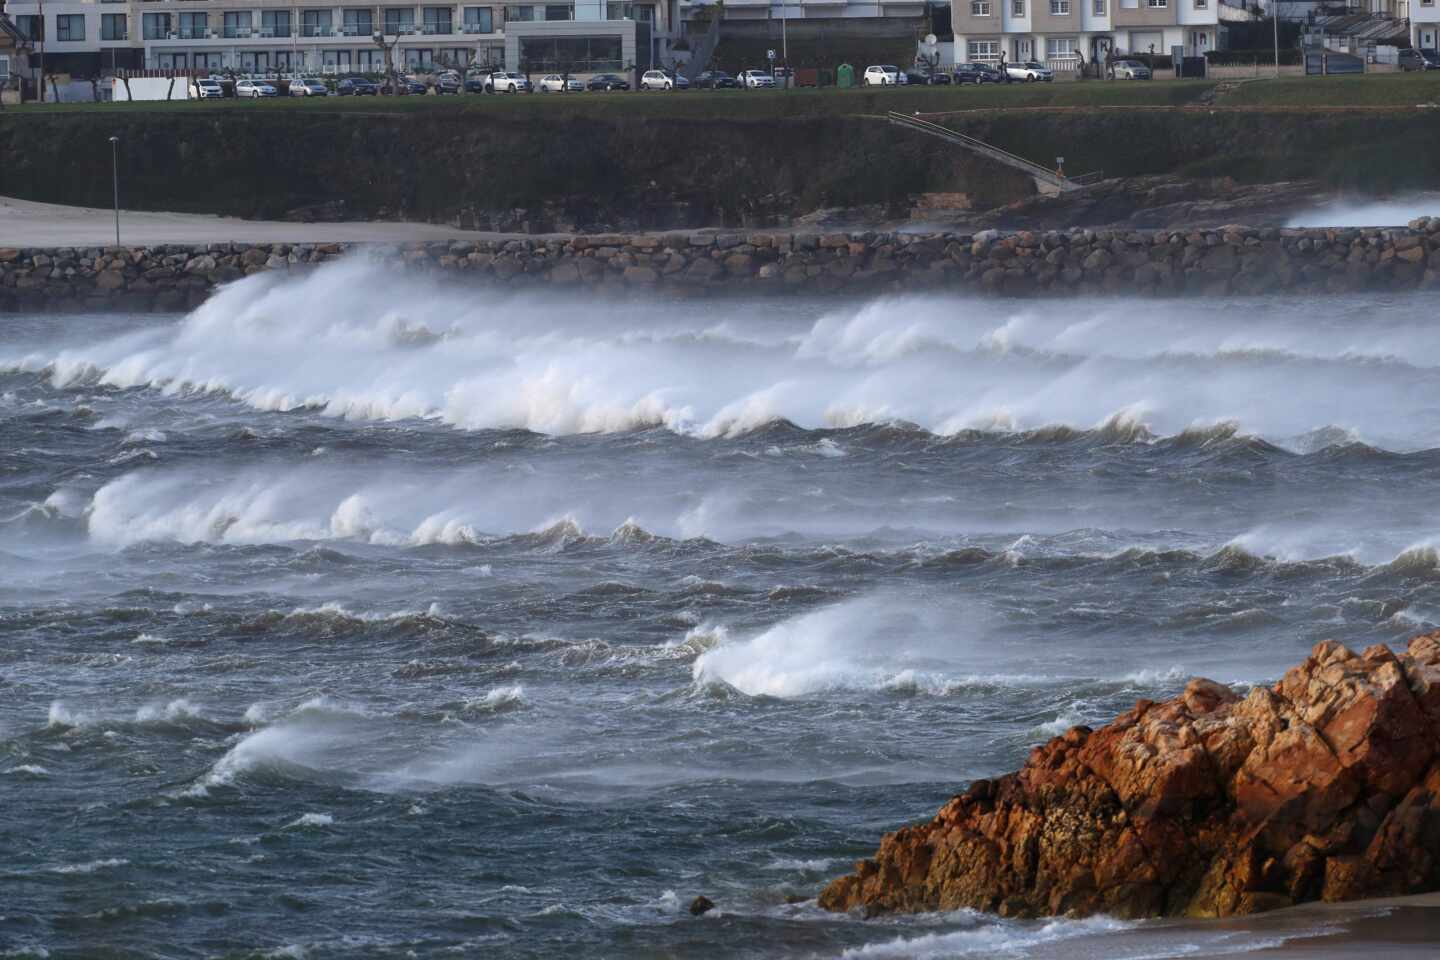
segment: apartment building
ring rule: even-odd
[[[1435,0],[1410,0],[1408,12],[1410,21],[1411,44],[1416,48],[1424,50],[1440,49],[1440,4]]]
[[[632,65],[643,69],[667,54],[676,0],[631,3],[602,0],[575,0],[495,5],[476,3],[365,6],[345,0],[128,0],[9,0],[6,8],[20,32],[45,54],[46,71],[84,76],[115,68],[232,70],[251,74],[381,72],[386,52],[374,36],[379,33],[398,67],[417,69],[478,64],[545,72],[618,72]]]
[[[1198,56],[1217,48],[1220,0],[955,0],[952,9],[956,62],[1044,61],[1061,70],[1078,63],[1082,56],[1086,63],[1107,58],[1111,53],[1143,53],[1170,54],[1172,47],[1182,47],[1187,56]]]

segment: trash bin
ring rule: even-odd
[[[854,86],[854,70],[852,65],[848,64],[842,64],[837,68],[836,75],[836,85],[841,88],[849,88]]]

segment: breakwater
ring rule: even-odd
[[[1440,288],[1440,218],[1425,218],[1401,228],[1226,228],[1199,230],[932,233],[845,232],[825,234],[705,232],[458,240],[386,247],[364,244],[257,244],[161,245],[142,247],[0,249],[0,311],[78,309],[181,310],[203,301],[215,287],[259,271],[304,269],[347,255],[371,256],[377,262],[472,282],[591,289],[603,293],[662,291],[679,296],[941,289],[1024,296],[1114,293],[1215,295]]]

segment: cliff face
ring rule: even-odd
[[[1014,916],[1105,913],[1133,918],[1163,915],[1210,917],[1252,913],[1317,899],[1333,901],[1440,890],[1440,637],[1439,633],[1415,638],[1401,657],[1378,645],[1358,655],[1331,640],[1320,644],[1274,687],[1256,687],[1244,698],[1212,680],[1193,679],[1179,698],[1163,703],[1145,701],[1100,730],[1078,727],[1034,750],[1021,770],[994,781],[978,781],[947,803],[929,823],[906,827],[884,838],[876,855],[824,889],[819,905],[836,912],[859,907],[868,913],[974,908]]]

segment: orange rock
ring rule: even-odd
[[[823,908],[877,913],[972,908],[1013,916],[1107,913],[1127,917],[1168,915],[1219,916],[1253,913],[1314,899],[1339,900],[1440,890],[1440,633],[1415,638],[1400,658],[1381,645],[1357,654],[1332,641],[1323,642],[1274,686],[1255,688],[1244,698],[1212,680],[1193,679],[1179,697],[1162,704],[1145,701],[1100,730],[1078,727],[1034,749],[1021,770],[994,780],[978,780],[943,806],[934,819],[885,836],[876,855],[829,885],[818,898]]]

